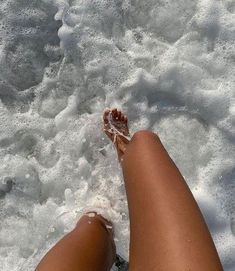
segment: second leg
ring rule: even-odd
[[[115,247],[112,234],[107,228],[106,226],[109,222],[102,217],[94,213],[90,213],[85,215],[81,218],[73,231],[68,234],[53,247],[45,256],[39,264],[35,271],[98,271],[96,270],[104,271],[108,271],[110,270],[115,258]]]

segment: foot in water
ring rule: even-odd
[[[120,111],[115,108],[111,110],[109,109],[105,110],[104,114],[103,115],[103,127],[104,131],[106,134],[115,145],[117,150],[118,156],[120,162],[122,161],[122,157],[130,140],[130,136],[128,126],[128,121],[127,116],[126,116]]]

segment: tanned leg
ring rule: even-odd
[[[140,131],[133,136],[130,142],[121,141],[121,149],[118,153],[122,168],[124,177],[129,208],[130,224],[130,271],[219,271],[223,270],[215,247],[212,239],[202,215],[194,198],[181,174],[163,146],[159,138],[156,134],[146,131]],[[123,114],[115,109],[111,111],[114,119],[123,119]],[[107,110],[104,116],[104,124],[107,113]],[[123,140],[120,136],[119,141]],[[109,133],[109,138],[112,139]]]
[[[81,218],[76,227],[72,232],[68,234],[51,249],[42,260],[35,271],[106,271],[110,270],[115,258],[115,248],[110,223],[100,216],[94,213],[86,214]]]

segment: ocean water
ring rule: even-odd
[[[34,270],[41,257],[65,234],[72,229],[83,212],[87,210],[98,209],[114,223],[117,249],[121,256],[128,260],[129,221],[126,197],[122,176],[114,148],[102,132],[101,116],[104,108],[116,106],[128,113],[131,134],[140,129],[149,129],[158,133],[187,181],[204,215],[218,250],[225,271],[235,271],[235,96],[235,2],[231,0],[167,0],[1,0],[0,7],[0,197],[0,270],[7,271]]]

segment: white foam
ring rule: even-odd
[[[183,0],[165,2],[153,0],[144,1],[88,0],[45,0],[29,4],[25,1],[2,0],[0,6],[0,133],[0,174],[0,199],[1,203],[0,218],[0,262],[4,271],[21,270],[33,270],[47,250],[75,226],[80,216],[86,211],[95,211],[113,222],[118,253],[127,259],[129,242],[129,224],[127,204],[122,176],[114,148],[102,132],[101,113],[109,106],[123,108],[129,117],[131,133],[141,129],[149,129],[157,132],[185,177],[201,208],[212,233],[225,270],[230,271],[235,269],[234,252],[235,242],[234,161],[235,116],[234,101],[234,43],[235,39],[234,18],[235,6],[231,0],[222,1],[202,0],[195,1]]]

